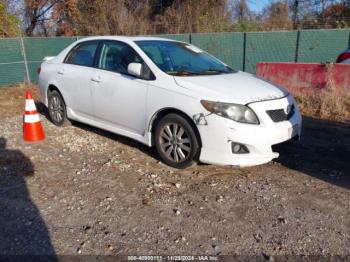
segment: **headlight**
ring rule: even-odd
[[[202,104],[204,108],[210,112],[226,118],[242,123],[255,124],[259,124],[259,121],[255,113],[248,107],[244,105],[234,104],[215,102],[205,100],[201,100],[201,104]]]

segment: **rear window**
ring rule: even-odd
[[[82,43],[77,46],[70,52],[65,61],[65,63],[73,64],[78,65],[92,67],[94,64],[94,59],[98,44],[98,42],[85,42],[87,43]]]

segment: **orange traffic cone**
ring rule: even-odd
[[[23,137],[25,141],[33,142],[35,141],[39,141],[44,140],[45,136],[40,120],[39,115],[36,109],[36,108],[31,91],[27,91],[26,94],[26,100],[25,111],[23,129]]]

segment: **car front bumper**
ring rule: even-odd
[[[257,165],[266,163],[279,156],[277,152],[272,151],[272,145],[278,144],[298,136],[300,139],[301,131],[301,116],[294,99],[291,95],[280,99],[257,102],[249,104],[249,107],[252,108],[259,118],[260,124],[258,125],[240,123],[212,114],[205,116],[205,124],[198,126],[202,141],[202,147],[199,160],[204,163],[222,165],[227,165],[243,167]],[[294,103],[294,114],[288,120],[280,122],[273,122],[266,110],[283,109]],[[238,154],[232,152],[232,143],[238,143],[247,147],[250,153],[244,153]]]

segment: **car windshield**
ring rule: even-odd
[[[143,40],[141,41],[135,41],[136,43],[158,67],[167,74],[181,76],[202,75],[225,74],[237,72],[221,62],[219,60],[198,48],[192,45],[180,42],[161,40]]]

